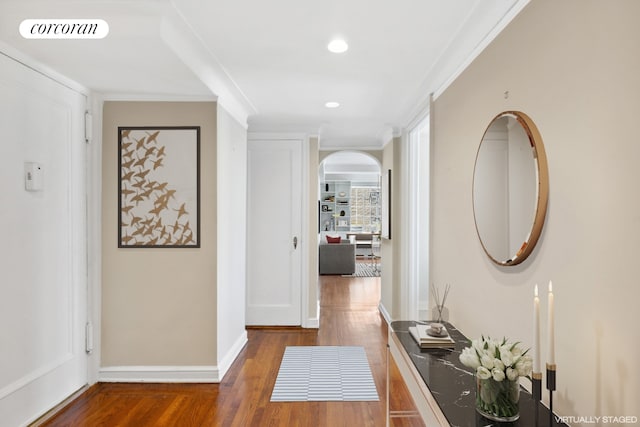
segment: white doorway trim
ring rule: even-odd
[[[102,118],[104,101],[100,95],[92,94],[89,98],[89,111],[92,117],[92,138],[87,149],[87,270],[88,290],[87,294],[88,318],[87,333],[91,335],[87,339],[88,355],[88,385],[98,382],[101,363],[101,323],[102,315],[101,310],[102,280],[102,190]]]
[[[300,238],[298,243],[301,253],[300,297],[301,311],[300,325],[304,328],[317,328],[317,323],[314,323],[309,317],[310,313],[309,290],[309,265],[308,260],[310,244],[315,244],[315,237],[309,231],[309,214],[308,201],[310,196],[308,191],[309,185],[309,135],[302,133],[281,133],[259,132],[248,132],[247,137],[248,141],[264,140],[267,141],[283,141],[292,140],[301,141],[302,145],[302,178],[301,229]]]
[[[403,205],[404,215],[404,249],[408,255],[404,257],[403,266],[405,273],[402,279],[401,304],[403,315],[409,319],[424,320],[430,317],[429,311],[430,269],[429,271],[430,211],[430,154],[431,148],[430,139],[431,131],[429,111],[426,111],[413,122],[407,134],[404,135],[402,157],[405,168],[404,178],[406,184],[404,190],[405,197]]]

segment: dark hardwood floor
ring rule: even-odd
[[[51,418],[40,425],[47,426],[306,426],[384,426],[386,422],[386,355],[387,325],[378,310],[380,278],[345,278],[338,276],[320,276],[321,311],[320,328],[316,330],[293,328],[257,328],[248,330],[248,343],[220,384],[140,384],[100,383],[93,386]],[[297,402],[271,403],[270,397],[285,347],[294,345],[357,345],[365,348],[380,399],[380,402]],[[391,368],[391,409],[412,409],[413,403],[393,362]],[[392,419],[392,426],[423,425],[418,419]]]

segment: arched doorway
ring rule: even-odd
[[[320,246],[337,240],[346,241],[355,246],[355,263],[350,258],[350,253],[343,247],[320,247],[320,275],[335,274],[362,276],[380,276],[380,235],[381,219],[380,186],[381,165],[380,160],[370,153],[355,151],[338,151],[321,158],[318,181],[319,219],[318,236]],[[327,255],[328,250],[331,254]]]

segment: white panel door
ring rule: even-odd
[[[254,141],[248,143],[248,204],[247,255],[247,296],[246,321],[248,325],[301,325],[301,275],[302,251],[300,247],[302,215],[302,140],[273,141],[267,140]]]
[[[0,223],[3,227],[0,262],[0,425],[25,426],[87,383],[87,357],[84,344],[84,327],[87,316],[86,282],[85,157],[86,145],[83,137],[85,97],[0,54]],[[38,162],[43,170],[42,191],[25,191],[25,166],[26,162]]]

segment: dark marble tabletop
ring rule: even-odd
[[[421,349],[409,333],[408,328],[416,324],[416,321],[396,321],[391,323],[391,327],[416,367],[451,426],[464,427],[504,426],[523,427],[536,427],[534,413],[535,403],[530,393],[521,387],[520,402],[520,419],[510,423],[501,423],[484,418],[475,410],[476,384],[473,370],[463,365],[459,360],[459,355],[464,348],[469,346],[469,340],[451,324],[444,322],[449,334],[456,342],[455,349]],[[549,410],[540,403],[538,407],[539,417],[538,427],[544,427],[549,426]],[[553,426],[562,426],[565,424],[557,424],[554,419]],[[548,392],[543,389],[543,395]]]

